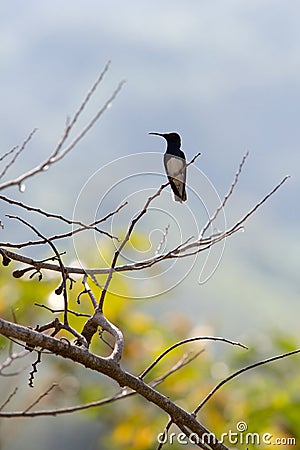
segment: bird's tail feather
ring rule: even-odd
[[[170,184],[174,194],[174,200],[179,202],[181,203],[186,201],[187,199],[187,197],[184,183],[183,183],[179,180],[175,179],[171,177],[168,177],[170,182]]]

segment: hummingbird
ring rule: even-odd
[[[167,147],[166,151],[164,155],[164,164],[166,173],[172,189],[174,194],[174,199],[181,203],[187,200],[186,189],[185,191],[186,175],[186,160],[184,152],[180,149],[181,145],[181,139],[178,133],[174,132],[170,133],[165,133],[151,132],[147,134],[157,135],[162,137],[166,139],[167,143]]]

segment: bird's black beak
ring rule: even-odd
[[[163,133],[153,132],[149,132],[148,134],[161,136],[164,137],[164,134]]]

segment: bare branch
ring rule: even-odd
[[[288,178],[287,176],[271,191],[230,228],[204,237],[207,231],[220,212],[225,207],[237,184],[248,154],[243,157],[228,191],[219,205],[202,228],[199,236],[190,238],[168,251],[162,253],[168,230],[167,226],[154,256],[146,260],[118,266],[119,257],[130,238],[136,225],[149,210],[151,204],[169,184],[169,181],[161,185],[154,194],[146,199],[143,207],[129,223],[123,241],[100,229],[98,225],[117,213],[126,203],[122,204],[114,211],[88,225],[78,220],[71,220],[61,215],[48,212],[40,208],[33,207],[1,195],[0,200],[10,204],[52,219],[57,219],[73,228],[71,231],[49,237],[45,236],[27,221],[17,216],[6,216],[16,219],[31,229],[40,239],[17,244],[11,243],[0,243],[0,254],[2,258],[2,263],[5,267],[13,260],[23,263],[26,268],[13,270],[13,276],[18,279],[25,274],[31,278],[35,276],[42,278],[42,270],[50,270],[58,272],[62,280],[55,292],[64,296],[64,309],[54,309],[39,303],[35,304],[53,313],[63,314],[63,323],[56,317],[48,323],[38,326],[34,330],[0,319],[0,333],[22,346],[18,341],[25,342],[26,351],[20,353],[37,352],[37,360],[33,362],[28,384],[33,387],[34,375],[40,362],[42,353],[47,356],[48,352],[71,360],[104,375],[117,382],[123,388],[114,396],[84,405],[46,411],[31,411],[55,386],[51,386],[22,411],[7,413],[1,411],[11,400],[17,392],[16,388],[3,403],[0,408],[0,417],[29,417],[62,414],[107,404],[137,394],[158,407],[168,415],[170,419],[165,429],[166,434],[173,423],[188,437],[195,433],[201,441],[195,444],[206,450],[227,450],[226,446],[215,438],[197,419],[197,413],[215,393],[226,382],[246,371],[259,366],[300,352],[300,349],[258,362],[239,370],[225,379],[214,388],[191,414],[154,389],[174,373],[189,364],[205,350],[186,354],[162,375],[148,383],[143,382],[145,377],[170,351],[187,343],[203,340],[219,341],[246,348],[243,344],[219,337],[192,337],[176,343],[163,352],[137,377],[127,372],[119,365],[124,349],[124,339],[122,331],[103,315],[104,304],[114,273],[118,271],[142,270],[164,261],[188,257],[210,249],[214,245],[242,229],[247,219],[281,187]],[[108,62],[74,114],[67,122],[62,135],[49,157],[44,161],[16,178],[0,183],[0,190],[10,186],[23,186],[23,181],[46,170],[67,155],[84,137],[102,115],[107,110],[122,88],[124,81],[119,84],[106,101],[71,140],[70,136],[83,112],[110,67]],[[60,239],[72,237],[77,233],[88,230],[94,230],[119,241],[108,268],[85,269],[65,266],[62,257],[53,242]],[[72,273],[83,276],[83,291],[76,297],[79,304],[82,295],[87,294],[94,309],[94,315],[83,314],[69,309],[67,281],[70,281],[70,291],[75,280],[69,276]],[[48,243],[54,255],[46,260],[37,261],[10,251],[5,248],[20,248]],[[9,157],[11,158],[0,174],[0,179],[5,176],[34,134],[35,129],[23,143],[21,147],[15,147],[0,157],[0,162]],[[108,357],[100,357],[89,352],[89,347],[92,337],[98,332],[102,340],[108,344],[112,351]],[[99,286],[95,276],[102,273],[107,276],[98,302],[88,283],[88,276]],[[80,334],[70,326],[68,320],[69,314],[87,318]],[[4,376],[3,371],[17,359],[10,345],[9,356],[0,368],[0,375]],[[62,330],[66,330],[76,338],[75,345],[63,336],[60,340],[55,337]],[[104,340],[102,334],[108,332],[114,339],[113,346]],[[194,163],[201,153],[198,153],[183,169]],[[209,441],[202,440],[205,436]]]
[[[44,392],[33,402],[25,409],[24,409],[23,413],[25,414],[35,406],[45,397],[57,386],[57,383],[54,383]]]
[[[0,413],[4,408],[11,400],[16,394],[18,390],[18,387],[15,387],[13,391],[9,394],[8,398],[1,404],[0,409]]]
[[[173,253],[172,257],[176,256],[176,253],[180,253],[182,257],[185,256],[191,256],[202,251],[206,250],[217,243],[226,238],[230,236],[236,232],[240,230],[249,217],[253,215],[257,210],[261,206],[287,181],[291,176],[285,176],[276,186],[257,203],[254,207],[229,229],[223,232],[219,233],[214,237],[209,237],[204,241],[201,239],[191,243],[181,248],[179,252],[171,252]],[[190,249],[195,248],[195,252],[185,253]],[[201,248],[196,248],[202,244],[204,243],[205,246]]]
[[[164,260],[177,258],[188,257],[207,250],[219,242],[237,232],[242,228],[244,224],[257,210],[261,206],[291,177],[286,176],[246,214],[228,230],[218,233],[207,238],[202,238],[191,243],[181,244],[176,248],[164,254],[157,255],[147,260],[137,262],[108,268],[83,269],[79,267],[64,267],[67,274],[85,274],[90,276],[106,274],[111,274],[111,278],[113,272],[123,272],[128,271],[143,270],[152,266]],[[2,255],[5,255],[7,259],[12,259],[37,268],[38,269],[44,269],[59,272],[61,271],[60,266],[54,264],[42,263],[22,255],[2,249],[0,249]],[[163,189],[169,184],[165,183],[160,187],[155,196],[159,195],[162,189]],[[117,253],[116,263],[118,258],[118,254]]]
[[[182,345],[192,342],[205,340],[216,341],[224,342],[232,345],[247,349],[248,348],[244,345],[238,342],[233,341],[222,337],[214,337],[208,336],[200,337],[202,336],[198,337],[194,337],[185,339],[174,344],[168,348],[157,357],[150,366],[149,366],[138,376],[142,379],[165,357],[168,353]]]
[[[241,226],[249,217],[255,213],[257,209],[261,206],[279,189],[290,177],[291,176],[287,175],[267,194],[245,215],[227,232],[229,236],[231,234],[241,227]]]
[[[197,415],[200,410],[217,391],[225,384],[234,378],[249,370],[287,357],[300,353],[300,349],[299,349],[289,352],[269,358],[260,361],[249,365],[241,369],[240,369],[224,379],[214,387],[210,393],[206,396],[193,412],[193,415]]]
[[[10,204],[20,207],[29,211],[35,212],[47,217],[48,218],[54,218],[66,223],[69,225],[79,225],[79,228],[73,230],[69,233],[64,233],[64,234],[48,238],[49,240],[53,240],[61,238],[69,237],[71,236],[79,231],[88,230],[95,230],[100,233],[104,234],[111,238],[117,239],[117,237],[113,236],[109,233],[105,231],[98,228],[97,225],[103,222],[113,215],[117,213],[125,206],[126,202],[121,205],[114,211],[110,213],[104,217],[88,225],[85,224],[80,221],[76,221],[66,218],[61,215],[50,213],[39,208],[29,206],[21,202],[10,199],[6,196],[0,195],[0,200],[4,201]],[[30,245],[41,244],[45,243],[47,241],[43,240],[34,242],[22,244],[9,244],[10,247],[18,247],[18,248]],[[6,245],[1,243],[0,245]]]
[[[68,137],[71,130],[74,126],[87,105],[90,99],[103,79],[108,70],[110,65],[110,61],[108,61],[104,68],[97,79],[94,83],[84,99],[78,109],[75,113],[74,116],[68,123],[61,138],[53,152],[50,158],[55,158],[59,153]]]
[[[2,183],[0,186],[0,191],[8,187],[17,185],[19,186],[27,179],[46,170],[51,166],[66,156],[83,138],[87,133],[95,124],[98,120],[109,107],[124,85],[124,81],[120,82],[112,94],[104,104],[71,142],[71,143],[63,147],[70,133],[93,93],[101,81],[105,73],[107,72],[109,64],[108,63],[90,90],[76,113],[75,112],[74,118],[70,121],[65,130],[62,137],[52,153],[46,160],[18,177]]]
[[[86,225],[83,227],[79,227],[69,232],[67,232],[49,237],[47,241],[53,241],[67,238],[71,237],[79,232],[80,232],[93,229],[98,232],[112,239],[119,241],[118,237],[112,235],[108,232],[99,229],[93,225]],[[11,248],[22,248],[30,246],[41,245],[45,244],[48,242],[44,239],[40,239],[42,240],[32,241],[27,241],[23,243],[0,243],[0,246]]]
[[[155,252],[155,256],[159,255],[166,240],[170,226],[170,224],[168,224],[165,228],[162,238]]]
[[[78,299],[79,299],[81,294],[86,293],[87,293],[90,299],[95,310],[97,309],[97,302],[95,297],[88,284],[87,279],[87,275],[85,274],[83,278],[82,283],[84,287],[84,291],[80,294],[79,293]]]
[[[18,353],[13,353],[11,349],[10,348],[9,355],[5,361],[0,365],[0,375],[4,377],[9,377],[14,376],[19,374],[23,369],[19,370],[14,372],[4,373],[4,369],[5,370],[12,365],[14,361],[22,358],[28,355],[28,353],[27,351],[23,351]]]
[[[60,254],[53,243],[50,241],[44,236],[32,225],[23,219],[17,216],[12,216],[8,215],[9,218],[12,218],[18,220],[24,224],[32,230],[40,237],[44,239],[49,245],[50,246],[59,262],[60,270],[62,277],[63,287],[64,307],[65,305],[64,316],[64,325],[68,327],[68,299],[66,283],[67,277],[63,263]]]
[[[55,416],[63,414],[67,414],[92,408],[101,406],[118,401],[119,400],[131,397],[137,394],[135,391],[129,390],[126,388],[122,389],[112,396],[107,398],[84,404],[76,405],[70,407],[53,409],[51,410],[44,410],[29,412],[29,407],[25,411],[19,412],[9,412],[3,413],[3,417],[25,417],[48,416]],[[158,379],[154,380],[150,383],[151,387],[155,387],[163,382],[168,376],[177,371],[191,362],[201,354],[205,350],[201,350],[196,353],[189,356],[185,355],[178,363],[165,374]]]
[[[204,435],[208,437],[213,444],[209,447],[214,450],[228,450],[225,445],[217,441],[214,435],[207,430],[193,415],[187,412],[168,398],[145,383],[140,379],[123,370],[117,362],[110,357],[105,358],[92,354],[85,349],[65,343],[57,339],[29,329],[20,325],[13,324],[0,318],[0,334],[12,338],[20,340],[24,342],[30,342],[32,346],[46,349],[55,354],[81,364],[90,369],[104,374],[113,379],[122,387],[126,386],[139,394],[147,400],[155,404],[172,418],[173,422],[182,430],[184,425],[185,430],[195,433],[201,438]],[[0,416],[9,418],[9,414],[1,412]]]
[[[171,375],[192,362],[206,350],[202,349],[201,350],[195,353],[188,353],[183,355],[181,359],[174,364],[168,371],[159,377],[155,379],[151,382],[151,386],[156,386],[156,385],[161,383],[164,381]]]
[[[171,427],[173,423],[172,419],[169,419],[169,420],[163,432],[163,435],[166,436],[168,435],[169,430]],[[157,449],[157,450],[161,450],[162,446],[163,448],[164,443],[165,442],[161,441],[158,446]]]
[[[54,309],[47,306],[43,304],[35,303],[34,304],[34,305],[45,309],[53,313],[63,313],[64,311],[64,309]],[[81,313],[68,309],[68,313],[69,313],[76,316],[77,317],[85,317],[89,318],[91,316],[90,314],[82,313]]]
[[[28,136],[24,141],[20,148],[19,147],[15,147],[9,152],[4,155],[3,158],[14,151],[15,150],[17,150],[10,161],[9,161],[0,174],[0,179],[4,177],[4,176],[8,170],[15,162],[18,157],[23,151],[27,145],[29,141],[30,141],[37,130],[36,128],[32,130]],[[0,189],[1,191],[1,186]]]
[[[0,157],[0,162],[2,161],[8,156],[16,151],[19,147],[18,144],[17,146],[15,146],[8,151],[6,152],[1,156]]]
[[[207,222],[201,230],[199,235],[200,239],[202,238],[209,227],[216,218],[221,210],[224,208],[228,200],[232,194],[236,185],[237,185],[239,178],[240,175],[243,167],[250,152],[246,152],[246,153],[243,157],[241,162],[236,173],[233,181],[227,193],[224,197],[223,200],[219,206],[208,220]]]

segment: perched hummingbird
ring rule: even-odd
[[[150,134],[161,136],[165,138],[167,142],[167,147],[166,151],[164,155],[164,164],[167,175],[172,189],[174,194],[175,201],[183,202],[187,200],[186,189],[185,191],[186,175],[186,160],[185,155],[180,148],[181,144],[181,139],[178,133],[173,132],[171,133],[164,133],[150,132]]]

